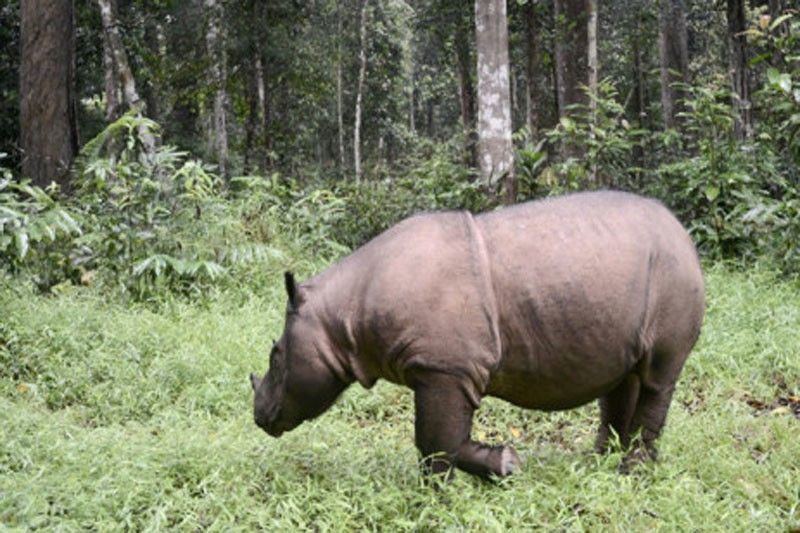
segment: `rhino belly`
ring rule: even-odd
[[[492,373],[487,393],[524,408],[547,410],[560,410],[573,408],[587,403],[606,394],[616,387],[635,364],[635,355],[621,348],[616,356],[608,357],[608,352],[589,354],[576,353],[539,355],[538,357],[529,353],[518,353],[505,358],[504,363]]]

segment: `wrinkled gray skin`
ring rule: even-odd
[[[484,395],[496,396],[521,407],[544,410],[569,409],[599,398],[601,419],[596,445],[598,451],[606,450],[612,430],[630,451],[622,467],[655,456],[654,441],[662,429],[677,378],[699,334],[704,310],[704,285],[695,249],[685,230],[666,208],[654,201],[624,193],[594,192],[532,202],[477,216],[464,212],[425,214],[404,220],[323,272],[298,286],[287,272],[288,303],[284,333],[270,354],[269,372],[263,380],[253,377],[255,422],[274,437],[325,411],[354,380],[369,389],[380,377],[415,390],[416,442],[428,471],[450,473],[452,465],[482,477],[505,476],[521,466],[516,452],[509,446],[487,446],[470,439],[471,419]]]

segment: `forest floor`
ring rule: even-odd
[[[369,392],[354,385],[327,414],[275,440],[253,425],[249,371],[264,372],[271,341],[282,329],[284,297],[280,275],[263,291],[223,291],[194,305],[180,299],[157,305],[131,305],[107,300],[94,288],[74,288],[46,297],[8,284],[0,292],[0,529],[191,530],[462,530],[495,531],[540,529],[578,531],[704,530],[709,531],[797,531],[800,522],[800,287],[759,268],[742,272],[713,265],[707,268],[707,312],[701,339],[683,372],[660,444],[660,461],[624,476],[616,472],[621,453],[600,456],[590,453],[598,420],[595,403],[569,412],[546,413],[521,410],[498,400],[486,399],[478,414],[473,434],[482,439],[513,443],[526,463],[521,473],[499,483],[483,482],[461,473],[441,491],[421,485],[413,436],[412,394],[406,389],[382,382]]]

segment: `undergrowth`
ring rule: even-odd
[[[800,527],[799,421],[790,408],[800,392],[800,288],[763,268],[733,271],[720,265],[707,267],[707,312],[702,336],[681,377],[660,446],[660,461],[625,477],[615,473],[620,453],[599,457],[590,452],[597,424],[596,405],[556,414],[522,410],[498,400],[485,399],[476,419],[474,435],[492,442],[511,442],[526,462],[522,472],[498,484],[484,483],[462,473],[440,492],[420,484],[413,438],[413,397],[408,390],[382,382],[368,392],[354,384],[328,413],[275,440],[252,424],[249,371],[264,372],[271,340],[281,333],[284,299],[278,266],[265,263],[264,283],[231,287],[195,304],[177,297],[154,306],[109,299],[95,287],[79,287],[54,295],[41,295],[19,285],[0,281],[0,521],[0,527],[12,529],[187,530],[444,530],[637,530],[784,531]],[[324,267],[322,263],[302,265],[306,274]]]

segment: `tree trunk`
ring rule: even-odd
[[[588,51],[588,21],[589,9],[588,0],[555,0],[554,7],[556,22],[555,53],[558,96],[559,117],[564,117],[570,114],[569,106],[577,104],[587,105],[586,95],[581,86],[589,86]]]
[[[536,4],[533,0],[529,0],[525,6],[525,20],[527,59],[526,64],[526,125],[529,131],[531,140],[538,139],[538,131],[540,124],[540,108],[542,103],[535,77],[538,60],[537,24],[536,9]]]
[[[683,4],[683,0],[659,0],[660,4],[659,13],[659,48],[662,115],[665,129],[673,129],[679,126],[678,114],[683,108],[681,100],[685,97],[683,89],[674,86],[675,83],[688,84],[688,39]]]
[[[416,106],[416,57],[414,45],[414,37],[411,33],[409,45],[410,50],[409,83],[408,89],[409,105],[409,116],[408,114],[410,132],[415,135],[416,133],[416,122],[415,118]]]
[[[205,0],[205,4],[208,21],[206,36],[207,52],[210,60],[209,71],[209,81],[214,91],[214,95],[209,144],[212,148],[220,173],[223,177],[227,175],[228,144],[225,106],[227,99],[226,87],[227,71],[225,46],[222,28],[224,20],[223,7],[218,0]]]
[[[571,106],[580,105],[585,106],[589,103],[584,88],[589,85],[588,52],[588,21],[589,11],[588,0],[554,0],[554,14],[556,22],[556,30],[554,39],[556,80],[559,120],[568,117],[574,113]],[[581,159],[584,150],[573,142],[566,141],[559,147],[563,159]]]
[[[737,139],[742,140],[750,137],[752,133],[752,118],[751,114],[748,81],[746,39],[744,33],[746,29],[745,5],[743,0],[727,0],[728,43],[729,47],[729,74],[731,82],[733,107],[736,111],[736,119],[734,123],[734,132]]]
[[[105,120],[110,123],[119,118],[119,84],[117,71],[112,51],[107,39],[104,38],[103,47],[104,83],[105,109]]]
[[[75,37],[74,6],[71,0],[21,0],[20,5],[20,29],[21,47],[20,70],[20,140],[22,151],[22,176],[32,179],[35,184],[44,187],[55,181],[65,193],[70,187],[69,170],[78,149],[77,108],[75,85]]]
[[[468,30],[460,24],[455,27],[454,44],[458,85],[459,85],[459,99],[461,120],[464,138],[464,143],[465,164],[471,167],[475,167],[476,161],[475,116],[475,93],[472,80],[469,35]]]
[[[262,120],[260,113],[260,105],[259,84],[261,73],[259,68],[260,58],[260,51],[258,48],[258,43],[254,41],[251,45],[251,55],[252,63],[246,67],[247,76],[247,80],[245,88],[245,93],[248,109],[247,117],[245,123],[245,134],[244,167],[245,172],[252,172],[254,173],[258,171],[258,158],[255,154],[257,145],[256,141],[258,136],[258,127]]]
[[[143,115],[145,110],[145,103],[140,97],[136,87],[135,79],[130,68],[125,50],[119,33],[118,22],[115,15],[116,7],[115,0],[97,0],[100,11],[105,41],[110,49],[113,59],[115,71],[117,72],[122,91],[123,100],[128,109],[139,115]],[[140,127],[138,131],[146,157],[151,158],[155,151],[156,141],[151,132],[146,127]]]
[[[641,127],[647,127],[649,122],[647,114],[647,87],[644,68],[642,46],[639,38],[637,35],[633,40],[633,59],[635,75],[636,111],[637,121]]]
[[[588,88],[591,94],[589,103],[592,125],[596,125],[598,85],[598,75],[599,67],[598,62],[597,39],[598,13],[598,7],[597,0],[588,0],[587,48],[588,84]],[[595,158],[589,170],[590,174],[589,178],[592,183],[598,183],[597,166],[597,162]],[[593,127],[590,134],[592,141],[595,139],[595,133]]]
[[[150,53],[154,59],[152,61],[159,65],[163,65],[167,61],[166,52],[166,39],[163,26],[159,23],[154,24],[147,22],[145,28],[145,40]],[[145,82],[142,90],[146,108],[147,116],[157,122],[161,121],[160,91],[159,80],[156,73],[159,71],[155,70]]]
[[[478,147],[481,176],[487,184],[492,185],[502,181],[505,191],[505,201],[512,204],[516,194],[514,176],[509,77],[508,35],[507,31],[506,0],[475,0],[475,10],[478,86],[478,128],[479,138]]]
[[[366,49],[367,45],[366,38],[367,14],[368,0],[362,0],[361,4],[360,29],[359,64],[360,62],[357,90],[355,110],[354,133],[353,144],[354,142],[354,166],[356,183],[360,182],[362,177],[361,156],[361,123],[362,103],[367,64]]]
[[[598,7],[597,0],[588,0],[587,50],[588,56],[588,87],[592,95],[596,95],[598,90],[598,73],[599,71],[597,41],[598,13]],[[596,113],[596,101],[592,98],[589,105],[593,115]]]
[[[343,62],[344,58],[342,46],[343,32],[343,24],[341,10],[341,1],[337,1],[337,47],[336,80],[337,112],[338,136],[338,148],[340,171],[344,171],[346,167],[345,145],[344,136],[343,101]]]

